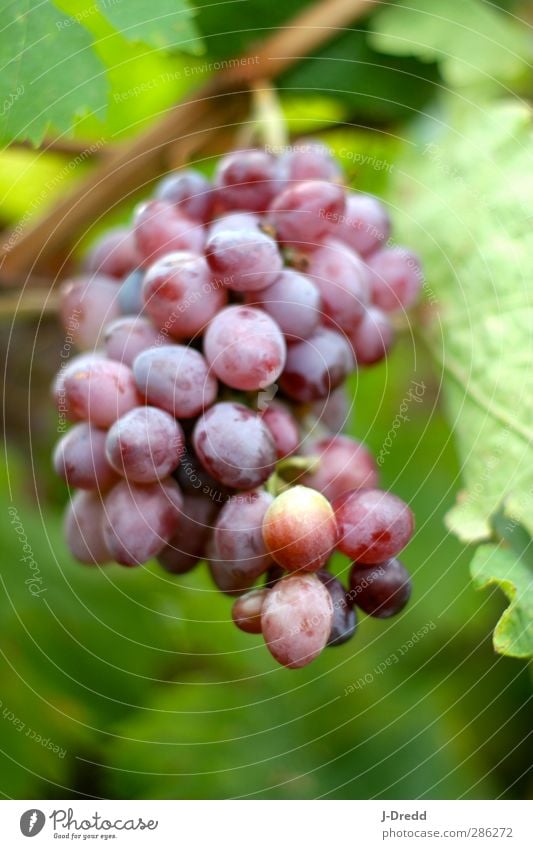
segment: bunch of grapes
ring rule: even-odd
[[[318,143],[305,142],[276,158],[263,150],[239,150],[221,159],[212,183],[194,169],[171,174],[156,187],[155,196],[135,209],[132,226],[109,231],[89,252],[80,275],[62,285],[62,320],[81,352],[61,368],[52,388],[60,414],[73,425],[60,440],[54,452],[54,468],[74,490],[65,519],[66,542],[74,557],[82,563],[102,565],[112,561],[132,568],[155,558],[168,573],[182,575],[206,560],[216,588],[234,597],[232,619],[243,632],[261,633],[271,654],[287,668],[302,667],[327,647],[344,643],[356,632],[356,607],[375,617],[386,618],[402,610],[410,595],[410,577],[396,557],[413,535],[413,516],[408,506],[393,494],[378,489],[377,466],[365,445],[341,433],[348,412],[343,384],[354,369],[381,361],[394,339],[390,313],[412,306],[421,286],[421,269],[415,254],[391,243],[388,213],[375,197],[346,190],[331,152]],[[348,589],[327,570],[334,550],[352,560]]]

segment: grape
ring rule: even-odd
[[[354,358],[350,345],[342,335],[329,328],[319,328],[308,339],[289,345],[285,367],[280,379],[280,386],[288,397],[300,402],[311,402],[325,397],[342,383],[354,367]]]
[[[242,211],[243,212],[234,212],[223,215],[213,221],[210,226],[208,232],[208,239],[210,239],[220,232],[231,230],[234,231],[241,231],[245,230],[254,232],[258,230],[260,225],[260,218],[255,213]]]
[[[141,269],[136,269],[127,276],[120,287],[118,294],[118,299],[120,311],[125,316],[132,315],[136,316],[141,314],[144,310],[144,302],[142,294],[142,288],[144,277],[144,271]]]
[[[238,595],[250,589],[256,580],[252,573],[246,575],[239,567],[234,564],[229,564],[219,557],[213,537],[207,544],[208,567],[213,581],[218,589],[222,592],[229,595]]]
[[[350,337],[357,364],[364,365],[370,365],[384,359],[393,342],[394,332],[388,316],[380,310],[372,306],[367,307],[361,320]]]
[[[170,203],[186,216],[193,220],[204,222],[210,217],[213,206],[213,190],[208,180],[199,172],[193,169],[186,169],[167,176],[158,184],[155,194],[156,198]]]
[[[204,337],[204,352],[210,367],[217,377],[227,385],[237,389],[252,391],[264,388],[275,382],[281,373],[285,364],[286,346],[284,338],[278,326],[266,313],[253,307],[235,305],[224,308],[210,323]]]
[[[215,526],[214,541],[218,555],[227,565],[228,569],[232,569],[234,574],[241,573],[243,578],[243,588],[249,587],[249,578],[255,579],[264,572],[272,562],[263,542],[262,526],[264,516],[274,497],[264,491],[255,491],[235,494],[229,499],[220,512]]]
[[[149,404],[162,408],[177,418],[188,418],[196,416],[215,401],[217,393],[217,383],[214,377],[208,373],[208,366],[202,355],[194,349],[179,345],[166,345],[146,349],[136,358],[133,365],[133,372],[138,389],[146,398]]]
[[[87,254],[83,263],[84,270],[91,274],[105,275],[114,278],[121,279],[128,274],[139,265],[140,259],[131,230],[124,227],[118,227],[108,231],[98,239]]]
[[[155,407],[136,407],[115,422],[108,432],[106,443],[106,456],[112,467],[123,476],[136,483],[150,483],[168,476],[177,466],[184,449],[184,435],[179,423],[168,413]]]
[[[160,329],[180,341],[192,337],[204,329],[207,324],[225,304],[227,300],[227,291],[224,286],[211,280],[210,272],[205,258],[186,251],[179,251],[164,256],[152,265],[147,272],[143,282],[143,295],[146,312]]]
[[[238,292],[247,292],[260,290],[272,284],[282,270],[283,264],[276,242],[269,236],[259,230],[249,229],[238,230],[230,229],[226,230],[220,229],[206,244],[206,255],[208,264],[219,282],[228,288]]]
[[[276,459],[275,445],[269,430],[258,415],[242,405],[230,402],[222,402],[215,405],[198,420],[193,435],[194,447],[197,455],[205,469],[218,481],[233,488],[246,490],[255,488],[264,482],[274,470]]]
[[[69,416],[74,420],[85,420],[97,427],[108,427],[118,418],[139,404],[139,397],[131,369],[122,363],[101,358],[95,358],[82,363],[78,366],[67,368],[64,378],[64,400]]]
[[[411,580],[408,572],[400,561],[394,558],[369,567],[362,567],[357,564],[353,565],[350,575],[350,597],[354,600],[356,605],[367,614],[377,618],[388,618],[397,614],[406,606],[411,594]]]
[[[168,543],[159,554],[157,559],[166,571],[175,574],[183,574],[193,569],[206,554],[206,547],[212,524],[217,512],[218,507],[208,496],[196,494],[184,494],[178,530]]]
[[[340,239],[362,256],[366,256],[376,249],[388,239],[390,234],[390,220],[387,212],[382,203],[373,196],[359,193],[348,193],[346,200],[346,209],[335,230],[335,238]]]
[[[334,508],[339,530],[339,550],[358,562],[366,565],[383,562],[399,553],[408,543],[413,533],[414,523],[412,511],[402,500],[393,494],[376,489],[349,490],[334,500]]]
[[[295,144],[293,148],[279,158],[279,169],[284,178],[289,181],[322,180],[337,180],[341,178],[341,169],[332,157],[331,152],[327,146],[313,141],[301,140]]]
[[[262,607],[261,620],[261,628],[267,647],[275,659],[281,664],[289,668],[297,668],[305,666],[317,657],[326,645],[330,635],[333,618],[333,606],[329,592],[315,575],[301,575],[286,577],[269,590]]]
[[[345,435],[341,434],[310,441],[305,447],[305,455],[318,457],[318,463],[316,468],[304,476],[303,480],[305,484],[318,490],[332,501],[347,490],[376,486],[378,481],[377,467],[371,454],[363,444]]]
[[[246,210],[257,212],[264,211],[278,190],[280,185],[277,170],[277,160],[264,151],[256,150],[244,150],[234,152],[224,157],[219,163],[215,178],[216,196],[218,201],[227,209]]]
[[[131,367],[135,359],[142,351],[155,345],[161,340],[162,333],[156,330],[150,322],[141,316],[127,316],[116,320],[106,327],[104,334],[104,341],[107,355],[110,359],[122,362]]]
[[[65,480],[69,486],[89,490],[93,489],[104,490],[110,487],[117,479],[116,473],[107,461],[105,450],[106,432],[93,427],[85,423],[80,423],[71,428],[66,435],[61,438],[55,449],[53,457],[53,464],[56,474]]]
[[[154,200],[138,205],[134,215],[134,233],[136,245],[141,258],[142,267],[148,267],[158,259],[174,252],[187,251],[198,253],[202,251],[205,240],[205,232],[202,226],[186,217],[176,210],[172,204],[162,200]]]
[[[265,411],[261,411],[261,417],[267,426],[273,438],[275,445],[278,459],[282,459],[295,453],[300,443],[299,428],[296,420],[284,405],[278,402],[271,402]]]
[[[245,632],[255,634],[261,633],[261,615],[264,602],[268,595],[269,589],[255,589],[238,598],[234,603],[232,609],[232,617],[234,622],[239,629]]]
[[[326,498],[315,490],[301,486],[295,486],[278,495],[266,512],[263,523],[263,535],[266,548],[274,560],[285,569],[291,571],[301,570],[316,571],[324,564],[335,547],[338,533],[334,512]]]
[[[275,230],[277,239],[284,244],[314,246],[331,230],[336,220],[344,213],[345,203],[344,191],[340,186],[323,181],[305,181],[290,185],[275,198],[271,205],[267,218]]]
[[[64,327],[68,335],[79,348],[92,348],[101,342],[102,330],[105,325],[120,315],[120,310],[118,296],[119,288],[116,282],[112,278],[100,276],[92,277],[77,277],[64,283],[61,288],[60,316]]]
[[[348,405],[345,388],[340,386],[325,398],[313,402],[312,409],[320,424],[329,430],[336,433],[341,430],[346,425],[350,412]]]
[[[390,248],[385,248],[377,251],[368,258],[367,263],[371,276],[372,302],[386,312],[409,309],[417,300],[422,286],[422,272],[419,258],[413,253],[402,247],[397,246]]]
[[[203,494],[208,496],[208,498],[218,505],[222,504],[226,501],[228,496],[227,489],[207,473],[190,447],[187,447],[173,476],[174,476],[182,490],[189,494]]]
[[[357,619],[356,614],[349,597],[342,583],[325,570],[321,570],[316,573],[319,579],[327,589],[331,597],[333,608],[333,620],[327,646],[336,646],[341,645],[348,641],[355,633],[357,626]]]
[[[62,362],[61,367],[55,376],[52,383],[51,392],[53,398],[56,406],[61,413],[65,414],[65,417],[71,420],[73,419],[66,403],[65,379],[69,372],[73,372],[80,368],[91,364],[96,361],[105,359],[103,354],[97,351],[80,353],[70,360],[66,360]]]
[[[66,510],[64,526],[65,537],[68,548],[75,559],[84,564],[101,565],[107,563],[112,560],[112,556],[105,543],[103,532],[104,511],[102,501],[96,493],[90,492],[76,492]]]
[[[369,275],[362,260],[352,251],[340,242],[328,239],[310,255],[308,272],[320,293],[324,313],[328,324],[347,332],[353,332],[364,314],[364,308],[370,297]]]
[[[316,329],[321,317],[321,298],[317,286],[306,276],[290,269],[284,269],[272,284],[255,295],[250,295],[247,299],[249,303],[253,303],[265,310],[277,323],[288,341],[296,341],[309,337]]]
[[[126,480],[119,481],[110,491],[105,498],[105,519],[103,528],[105,542],[114,559],[122,565],[131,566],[143,564],[158,554],[176,532],[178,527],[183,504],[182,496],[176,483],[171,479],[145,485],[132,484]]]

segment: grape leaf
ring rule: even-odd
[[[1,4],[3,25],[0,40],[0,64],[3,74],[4,99],[0,106],[0,137],[5,140],[27,139],[37,145],[51,129],[59,133],[70,130],[74,118],[88,112],[104,112],[107,104],[107,85],[103,66],[93,50],[93,40],[89,34],[74,18],[64,15],[47,0],[34,5],[28,0],[9,0]]]
[[[400,2],[384,7],[377,12],[372,21],[374,31],[370,38],[371,44],[377,49],[399,56],[415,56],[424,61],[440,61],[443,75],[450,86],[460,86],[474,82],[493,83],[501,87],[501,81],[513,81],[530,68],[526,59],[529,46],[526,29],[513,17],[479,0],[445,0],[434,7],[425,0],[400,0]]]
[[[494,648],[498,653],[515,657],[530,657],[533,653],[533,573],[528,564],[514,554],[512,549],[499,545],[488,544],[479,546],[475,553],[470,567],[474,585],[480,589],[497,585],[506,595],[510,603],[496,625],[493,638]]]
[[[182,51],[190,53],[202,53],[203,47],[194,18],[194,11],[185,0],[130,0],[126,2],[114,0],[98,0],[99,9],[109,22],[129,40],[168,50],[178,48]]]

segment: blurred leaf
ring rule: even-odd
[[[128,0],[124,2],[109,0],[97,0],[102,13],[116,29],[120,30],[126,39],[165,49],[179,49],[185,52],[197,53],[202,51],[203,47],[194,20],[194,14],[189,3],[184,0]]]
[[[496,9],[481,0],[441,0],[437,7],[425,0],[399,0],[399,2],[383,7],[373,16],[370,42],[376,49],[399,56],[415,56],[424,62],[440,61],[443,75],[450,86],[461,86],[472,82],[489,81],[501,87],[503,82],[514,80],[529,69],[527,56],[531,49],[526,30],[516,18]]]
[[[281,103],[288,132],[296,134],[305,134],[328,128],[333,125],[343,122],[347,116],[347,110],[346,105],[340,102],[334,97],[321,96],[309,97],[301,97],[284,94],[281,98]]]
[[[32,6],[30,0],[10,0],[3,4],[2,34],[0,38],[0,63],[3,69],[3,88],[5,95],[0,111],[0,135],[4,140],[27,139],[36,144],[40,143],[48,131],[59,133],[70,130],[74,119],[88,112],[105,113],[107,97],[107,86],[103,66],[93,51],[93,40],[85,29],[74,19],[64,15],[48,0]]]
[[[503,591],[510,603],[499,620],[494,631],[494,649],[501,654],[525,658],[533,656],[533,573],[531,567],[521,559],[510,549],[501,545],[483,545],[478,547],[471,564],[471,572],[475,587],[480,589],[493,586],[497,586]]]

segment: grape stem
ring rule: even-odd
[[[304,473],[315,471],[321,459],[317,456],[311,456],[307,457],[299,456],[293,456],[285,458],[278,463],[275,471],[269,478],[266,483],[266,490],[274,497],[276,497],[293,486]]]
[[[266,148],[271,148],[273,153],[278,153],[287,146],[288,140],[287,128],[277,91],[270,81],[265,79],[260,79],[251,84],[252,93],[253,113],[256,133]]]

